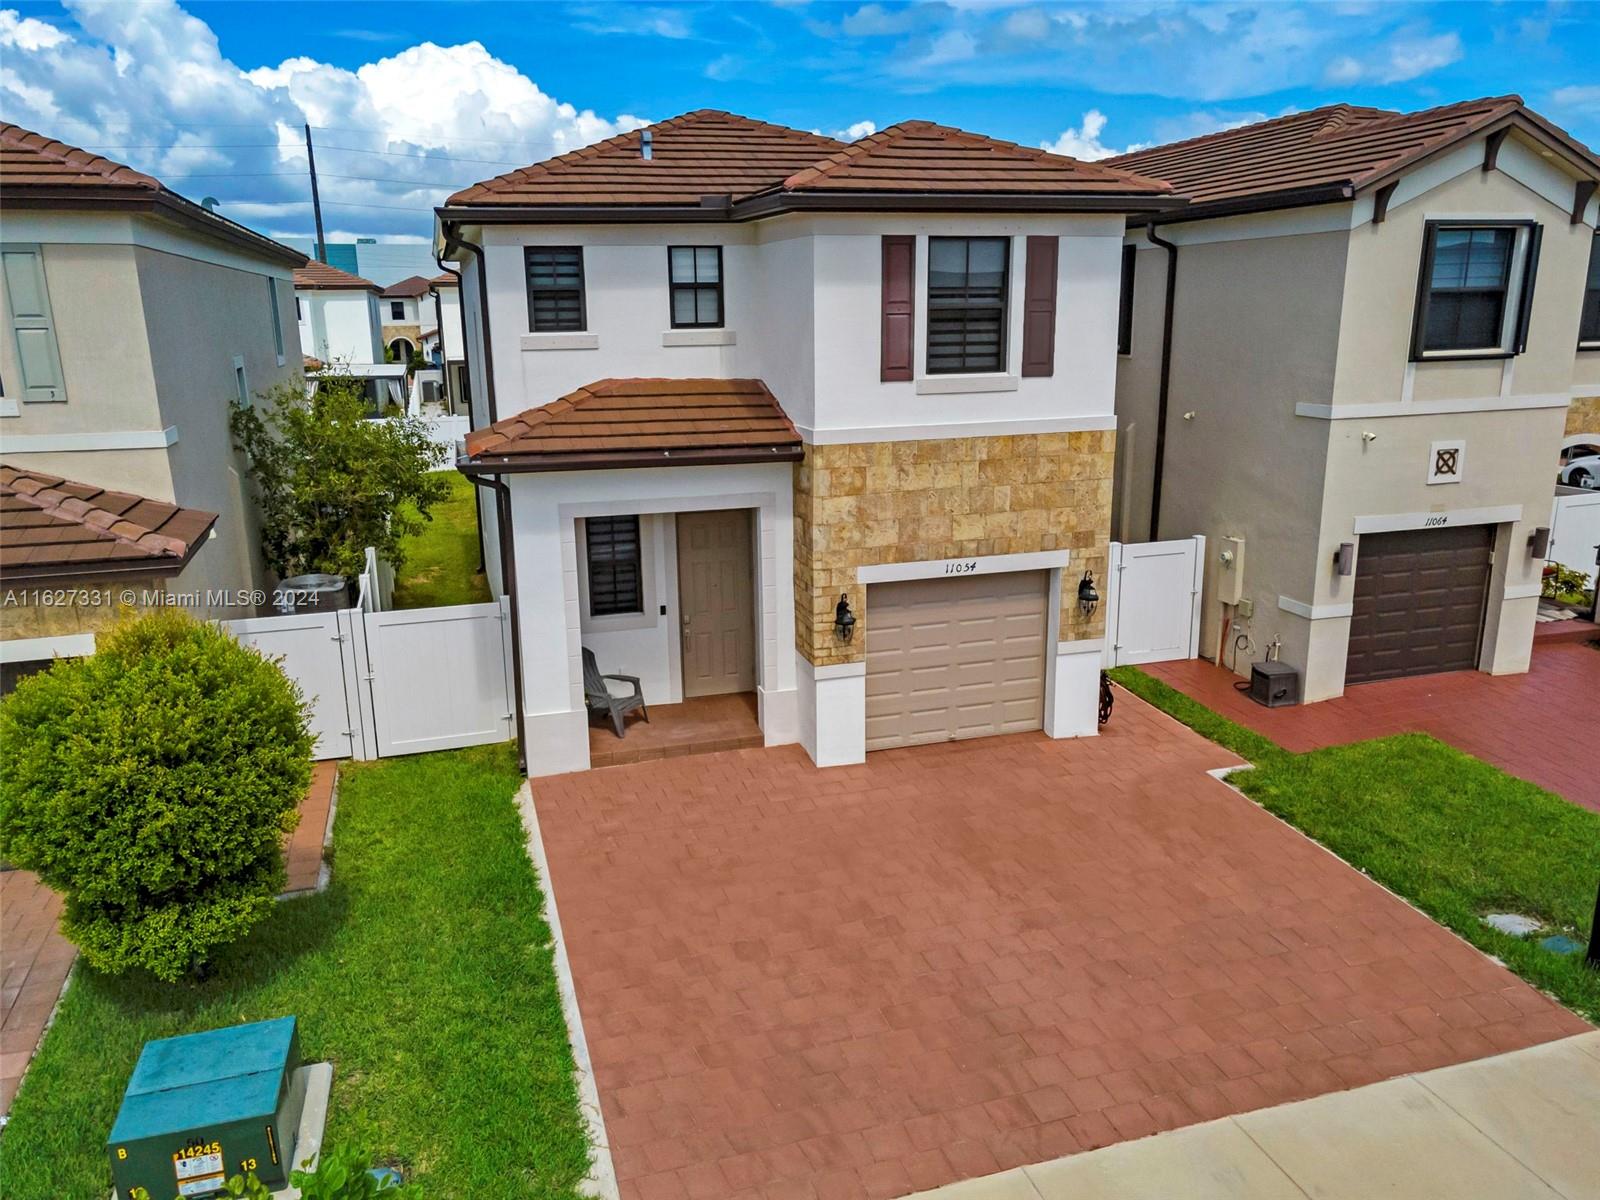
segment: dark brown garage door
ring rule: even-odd
[[[1362,535],[1360,542],[1346,676],[1346,684],[1477,667],[1493,544],[1492,525]]]

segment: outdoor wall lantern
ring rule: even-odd
[[[856,623],[856,618],[849,605],[847,594],[841,593],[835,612],[834,628],[839,641],[847,643],[851,641]]]
[[[1086,570],[1078,586],[1077,592],[1079,608],[1085,618],[1092,617],[1097,610],[1100,598],[1094,583],[1092,571]]]

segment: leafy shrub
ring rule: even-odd
[[[1575,604],[1586,603],[1590,597],[1590,575],[1557,563],[1549,563],[1543,568],[1542,581],[1542,594],[1544,598]]]
[[[323,1150],[315,1170],[295,1170],[290,1173],[290,1184],[300,1190],[302,1200],[421,1200],[421,1192],[415,1185],[403,1184],[369,1175],[369,1155],[353,1147],[336,1147]],[[271,1192],[252,1173],[245,1176],[234,1176],[227,1180],[221,1196],[243,1200],[270,1200]],[[136,1188],[130,1200],[152,1200],[145,1189]]]
[[[233,407],[230,419],[234,445],[247,456],[262,516],[262,550],[269,565],[283,578],[316,571],[354,578],[362,572],[368,545],[398,570],[404,562],[404,540],[423,529],[432,506],[448,498],[448,484],[440,468],[447,453],[431,440],[424,420],[396,414],[370,420],[365,380],[325,373],[309,399],[301,388],[286,384],[265,396],[258,407]]]
[[[267,913],[284,882],[281,841],[298,819],[297,806],[309,786],[312,744],[306,704],[276,664],[175,608],[125,619],[98,640],[94,656],[56,662],[49,670],[22,680],[0,706],[0,853],[66,896],[62,931],[95,967],[111,974],[142,966],[168,982],[203,967],[213,949],[242,937]]]

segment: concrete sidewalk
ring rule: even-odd
[[[1223,1119],[923,1192],[916,1200],[1304,1200],[1371,1200],[1380,1196],[1412,1200],[1593,1200],[1600,1195],[1600,1162],[1596,1156],[1596,1124],[1600,1117],[1600,1032],[1592,1032],[1470,1063],[1433,1070]]]

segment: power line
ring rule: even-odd
[[[318,170],[318,179],[334,179],[402,185],[407,186],[413,190],[429,188],[446,189],[464,186],[460,181],[450,182],[437,182],[415,181],[390,177],[374,177],[332,173]],[[221,178],[304,177],[304,171],[278,171],[274,172],[227,172],[164,174],[162,180],[176,180]]]
[[[325,145],[318,148],[324,151],[335,151],[443,162],[455,162],[485,165],[526,166],[526,162],[519,160],[492,160],[435,154],[429,151],[405,152]],[[251,144],[115,146],[111,145],[85,146],[80,149],[95,151],[155,151],[270,149],[279,149],[286,145],[278,143]]]

